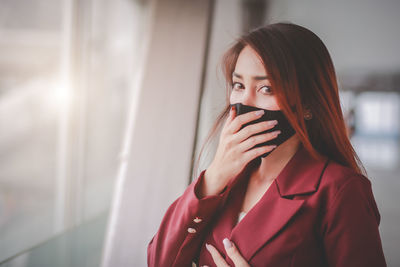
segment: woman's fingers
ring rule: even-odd
[[[258,110],[256,111],[248,112],[235,117],[228,126],[227,132],[231,134],[233,134],[239,131],[243,124],[245,124],[248,122],[253,121],[261,117],[262,116],[264,111],[262,110]]]
[[[209,244],[206,244],[206,247],[209,252],[211,255],[215,264],[218,266],[216,267],[229,267],[229,266],[226,262],[224,258],[223,258],[215,247]]]
[[[226,238],[223,241],[224,246],[227,254],[232,261],[234,262],[234,266],[237,267],[251,267],[243,257],[233,242],[232,242]]]
[[[259,156],[263,155],[264,153],[269,152],[276,148],[276,145],[272,145],[268,146],[262,146],[251,149],[245,152],[244,153],[244,159],[248,162],[254,159]]]
[[[235,137],[238,142],[241,142],[254,135],[258,133],[263,132],[267,130],[269,130],[275,127],[275,126],[278,122],[275,120],[271,120],[273,121],[264,121],[249,125],[248,125],[235,134]]]
[[[224,247],[227,255],[233,262],[235,267],[251,267],[248,263],[243,257],[240,252],[235,245],[235,244],[226,238],[223,241]],[[213,259],[213,260],[217,267],[229,267],[229,265],[225,260],[220,254],[218,250],[213,246],[206,243],[206,247]]]
[[[275,131],[257,135],[251,137],[247,139],[238,145],[238,148],[240,152],[245,152],[254,147],[255,145],[266,142],[275,138],[280,134],[280,133],[279,129],[278,131]]]
[[[236,110],[234,106],[233,105],[230,109],[229,114],[224,124],[223,128],[223,132],[228,130],[229,126],[234,119],[235,119],[236,115]]]

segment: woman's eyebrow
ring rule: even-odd
[[[257,80],[264,80],[268,79],[268,76],[252,76],[252,79]],[[243,78],[241,77],[243,76],[235,72],[231,73],[234,74],[232,75],[239,78]]]

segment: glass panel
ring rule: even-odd
[[[107,221],[107,214],[103,214],[94,219],[72,228],[62,234],[55,237],[48,241],[1,264],[0,265],[2,267],[69,267],[73,266],[86,267],[99,267],[101,262],[102,245],[104,240]]]
[[[84,62],[86,74],[85,79],[86,87],[85,118],[84,127],[85,163],[83,188],[84,220],[93,217],[107,209],[111,202],[112,190],[119,165],[120,154],[129,106],[131,100],[134,78],[140,67],[136,62],[138,49],[144,33],[145,7],[140,1],[131,1],[127,0],[109,1],[93,1],[90,11],[92,17],[91,30],[86,35],[84,47],[87,47],[87,57]]]
[[[61,46],[59,41],[61,37],[61,16],[60,1],[46,0],[39,5],[33,2],[7,0],[1,2],[0,42],[0,151],[0,261],[49,238],[55,232],[54,225],[55,205],[56,201],[55,190],[55,181],[57,153],[58,120],[57,97],[54,93],[55,82],[59,74],[60,56]]]
[[[0,193],[0,263],[39,244],[44,244],[58,234],[108,212],[113,191],[113,187],[120,161],[120,152],[125,129],[125,123],[140,66],[136,61],[144,32],[148,7],[145,1],[135,0],[87,0],[81,1],[65,0],[25,1],[7,0],[2,2],[0,26]],[[35,257],[48,257],[38,252]]]

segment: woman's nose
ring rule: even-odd
[[[253,95],[249,90],[242,95],[243,96],[241,100],[241,103],[245,105],[252,106],[254,106],[255,102],[255,100]]]

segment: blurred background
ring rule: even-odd
[[[309,28],[321,38],[330,52],[337,71],[343,111],[352,136],[351,140],[366,168],[381,215],[380,233],[388,266],[400,266],[400,233],[398,225],[400,218],[400,94],[400,0],[336,0],[44,0],[0,0],[0,266],[146,266],[146,246],[155,233],[167,208],[212,160],[216,145],[214,141],[196,170],[193,163],[208,132],[225,102],[224,80],[218,64],[222,54],[240,34],[258,26],[274,22],[289,21]]]

